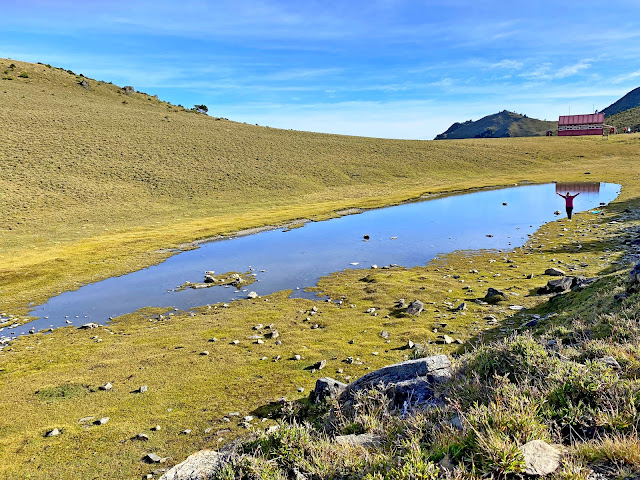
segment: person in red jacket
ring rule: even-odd
[[[573,203],[573,199],[579,195],[581,193],[578,193],[574,195],[570,195],[570,191],[566,193],[568,194],[564,195],[557,193],[560,196],[565,199],[566,207],[566,211],[568,219],[571,220],[573,208],[574,207]]]

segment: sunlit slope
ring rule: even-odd
[[[382,205],[428,192],[504,183],[527,179],[537,181],[553,179],[557,175],[581,177],[584,170],[611,172],[611,154],[616,156],[620,165],[638,156],[636,143],[590,139],[504,139],[439,142],[386,140],[281,130],[238,123],[187,111],[142,93],[126,94],[121,87],[88,79],[88,91],[78,83],[84,78],[54,67],[0,59],[0,292],[0,309],[17,309],[82,283],[142,267],[163,257],[155,250],[219,233],[296,218],[327,214],[344,207]],[[216,115],[215,106],[209,105],[211,115]]]

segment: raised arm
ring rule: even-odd
[[[566,196],[559,193],[556,194],[560,196],[561,196],[561,197],[566,199]]]

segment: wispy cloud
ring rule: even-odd
[[[528,72],[523,72],[520,76],[538,79],[550,80],[557,79],[563,79],[567,77],[573,76],[591,67],[592,61],[590,60],[581,60],[574,64],[557,67],[549,62],[538,65],[532,70]]]

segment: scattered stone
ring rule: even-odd
[[[200,355],[204,356],[208,356],[210,354],[209,351],[205,351],[207,350],[200,352]]]
[[[484,300],[492,304],[498,303],[498,302],[507,300],[507,295],[503,292],[499,290],[492,287],[489,287],[485,296]]]
[[[84,78],[77,84],[79,85],[86,90],[89,90],[89,82],[85,79]]]
[[[463,311],[467,309],[467,305],[466,302],[463,302],[455,308],[454,311]]]
[[[91,329],[100,327],[100,325],[96,323],[92,322],[88,322],[90,323],[86,323],[79,327],[77,328],[80,329]]]
[[[310,367],[310,369],[315,370],[320,370],[325,368],[326,366],[327,362],[324,358],[323,360],[317,362]]]
[[[247,298],[249,299],[253,299],[258,298],[258,294],[254,291],[252,291],[248,293]]]
[[[552,267],[545,270],[544,274],[546,275],[553,276],[565,276],[566,274],[563,270],[555,268]]]
[[[520,447],[526,464],[525,473],[529,475],[544,476],[553,472],[559,467],[562,454],[561,451],[540,440],[534,440],[525,444]]]
[[[230,341],[230,344],[237,345],[241,342],[240,341],[236,339],[237,340],[233,340],[231,343]]]
[[[614,370],[620,370],[621,368],[620,364],[611,356],[607,356],[598,359],[599,362],[603,363],[608,366]]]
[[[199,451],[191,455],[185,460],[167,471],[159,480],[201,480],[215,477],[217,472],[229,459],[231,454],[230,449],[223,451],[205,450]]]
[[[192,430],[190,429],[186,429],[180,432],[182,433],[180,434],[187,435],[191,434]]]
[[[555,293],[559,293],[564,292],[570,290],[573,283],[573,277],[564,277],[554,280],[549,280],[545,288],[547,292]]]
[[[215,337],[213,337],[208,340],[208,341],[214,343],[212,342],[216,342],[219,340]]]
[[[111,383],[107,382],[107,383],[103,385],[98,387],[100,389],[98,390],[108,391],[112,389],[113,387]]]
[[[406,313],[409,315],[420,315],[424,308],[424,304],[420,301],[419,300],[415,300],[411,303],[410,303],[406,309]]]
[[[45,437],[52,437],[57,436],[61,434],[60,430],[57,428],[55,428],[46,432]]]
[[[161,430],[161,426],[159,425],[157,425],[153,427],[150,429],[153,431],[159,431]]]
[[[464,430],[463,425],[461,419],[459,415],[456,415],[449,420],[449,424],[459,430]]]
[[[345,446],[368,448],[376,448],[380,446],[382,442],[382,437],[376,435],[370,434],[361,434],[359,435],[352,434],[348,435],[335,436],[334,441],[340,445]]]
[[[122,89],[126,95],[132,95],[135,91],[133,87],[131,86],[124,86]]]
[[[622,292],[614,295],[614,300],[619,301],[621,301],[625,299],[629,296],[626,292]]]
[[[144,393],[148,391],[148,386],[146,385],[141,385],[137,391],[137,393]]]
[[[632,285],[637,286],[640,282],[640,262],[639,262],[630,270],[629,275],[629,280]]]
[[[143,441],[147,441],[149,440],[149,436],[147,434],[143,433],[137,433],[133,438],[133,440]]]
[[[143,457],[143,461],[147,463],[164,463],[166,460],[166,458],[161,457],[155,453],[148,453]]]
[[[109,417],[102,417],[95,421],[94,424],[99,425],[103,425],[107,423],[110,419]]]
[[[293,360],[298,361],[300,361],[302,359],[301,355],[297,354],[296,353],[293,357]]]
[[[262,324],[257,324],[252,327],[252,329],[258,331],[258,330],[262,330],[264,327],[264,325]]]
[[[304,387],[299,387],[298,390],[299,393],[303,393],[304,391]]]
[[[265,336],[266,338],[277,339],[280,335],[277,329],[275,329],[270,332],[268,332]]]
[[[452,473],[455,470],[456,466],[452,463],[450,459],[449,454],[446,454],[438,463],[438,465],[443,472],[443,473],[448,474]]]
[[[439,335],[437,338],[436,343],[443,344],[450,344],[454,342],[454,339],[451,337],[447,335]]]
[[[414,341],[413,343],[410,339],[404,347],[404,349],[413,349],[415,346]]]
[[[364,312],[369,314],[371,313],[373,313],[377,310],[376,309],[372,307],[373,308],[369,308]]]
[[[388,339],[390,336],[389,332],[385,330],[383,330],[380,334],[381,337],[385,339]]]

